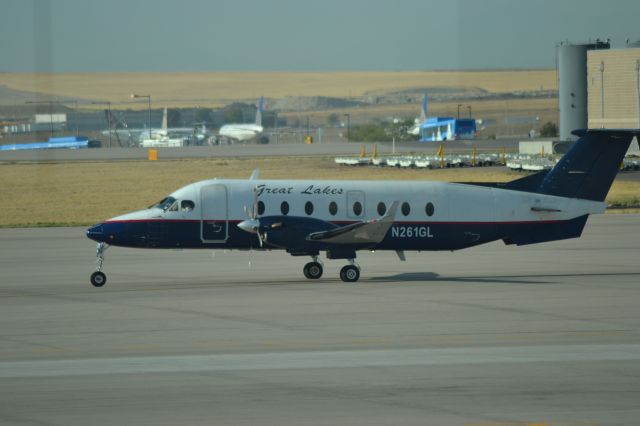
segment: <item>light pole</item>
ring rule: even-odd
[[[457,119],[461,118],[460,117],[460,109],[462,106],[462,104],[457,104]]]
[[[604,75],[604,70],[605,68],[604,61],[601,61],[599,68],[601,76],[601,128],[604,128]]]
[[[472,109],[471,105],[468,105],[467,108],[468,108],[469,116],[470,120],[472,117]]]
[[[111,148],[112,144],[112,124],[111,107],[111,103],[110,101],[107,101],[103,102],[92,102],[92,104],[107,104],[108,106],[108,116],[109,136],[109,148]]]
[[[347,142],[351,141],[350,140],[350,115],[349,113],[345,113],[344,116],[346,117],[347,121]]]
[[[151,124],[150,126],[151,118],[151,95],[147,95],[131,94],[131,98],[133,99],[140,98],[147,98],[148,102],[148,126],[149,138],[151,138]]]
[[[78,105],[78,101],[76,100],[74,100],[75,107],[74,108],[74,115],[76,115],[76,136],[79,136],[79,129],[77,119],[78,121],[77,115]]]
[[[640,59],[638,59],[637,61],[636,59],[636,64],[635,68],[637,76],[637,84],[638,104],[638,128],[640,128]]]

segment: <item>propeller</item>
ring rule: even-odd
[[[237,225],[239,228],[246,232],[252,233],[257,235],[259,242],[260,247],[263,247],[264,240],[266,236],[260,233],[260,221],[258,217],[258,188],[254,186],[253,195],[253,202],[250,208],[245,205],[244,208],[245,214],[247,215],[248,219],[241,222]]]

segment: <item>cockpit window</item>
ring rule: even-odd
[[[182,200],[181,203],[181,210],[184,212],[188,212],[193,211],[195,207],[195,203],[193,201],[189,200]]]
[[[151,207],[152,208],[158,208],[162,210],[167,211],[176,201],[177,200],[173,197],[167,197]]]
[[[166,211],[176,212],[178,211],[178,207],[179,205],[178,201],[175,201]]]

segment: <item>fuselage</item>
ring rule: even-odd
[[[219,132],[220,136],[222,136],[231,139],[237,140],[242,142],[258,138],[262,134],[264,130],[263,126],[258,125],[254,124],[229,124],[221,127]]]
[[[337,226],[380,218],[396,200],[399,205],[392,225],[382,241],[368,249],[377,250],[456,250],[526,233],[536,233],[536,228],[555,223],[570,224],[590,214],[603,212],[606,203],[464,184],[415,181],[223,180],[215,179],[191,184],[176,191],[157,206],[112,218],[87,230],[89,238],[111,245],[146,248],[215,248],[240,249],[259,248],[257,236],[239,229],[237,224],[247,219],[255,197],[258,217],[290,217],[328,222]],[[264,248],[280,248],[267,243]]]

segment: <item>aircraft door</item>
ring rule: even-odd
[[[355,218],[360,219],[365,216],[365,193],[362,191],[347,191],[347,216],[350,218]]]
[[[201,188],[200,196],[202,209],[201,232],[201,238],[203,242],[225,242],[228,238],[228,196],[226,186],[221,184],[213,184]]]

